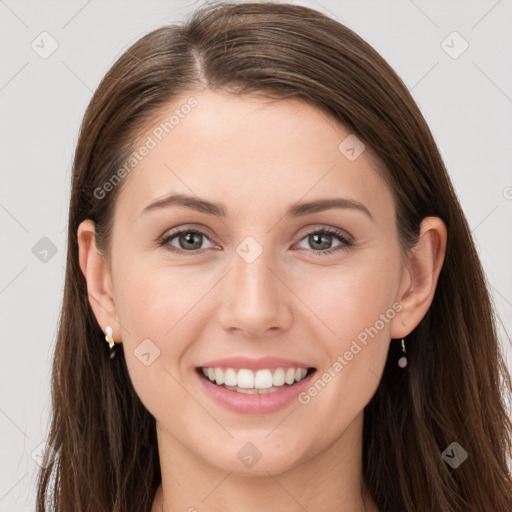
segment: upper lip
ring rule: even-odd
[[[270,356],[253,359],[241,356],[239,357],[233,357],[209,361],[199,366],[201,367],[212,368],[218,367],[221,368],[232,368],[257,370],[262,369],[289,368],[303,368],[307,369],[313,367],[310,365],[288,359]]]

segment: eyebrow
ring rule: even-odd
[[[141,213],[142,215],[155,210],[176,206],[188,208],[206,214],[224,218],[227,217],[227,209],[223,204],[183,194],[172,194],[156,201],[145,207]],[[373,217],[369,210],[361,203],[355,200],[347,198],[326,198],[308,202],[298,203],[292,206],[286,213],[284,217],[298,217],[335,208],[342,209],[351,209],[358,210],[362,212],[374,221]]]

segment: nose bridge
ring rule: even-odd
[[[232,262],[233,268],[231,279],[233,280],[234,287],[238,300],[251,304],[260,308],[265,305],[270,305],[276,297],[275,282],[271,282],[275,279],[269,269],[272,265],[272,251],[270,247],[263,247],[263,243],[258,242],[253,236],[245,238],[238,246]]]
[[[233,255],[232,266],[224,291],[226,297],[222,301],[222,309],[221,320],[225,328],[237,328],[251,335],[260,334],[271,328],[282,327],[290,317],[286,312],[288,308],[284,301],[282,285],[274,274],[276,265],[271,248],[264,248],[262,244],[252,237],[247,237],[236,247],[236,251]]]

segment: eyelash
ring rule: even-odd
[[[343,245],[325,250],[311,250],[317,255],[328,255],[341,250],[346,250],[354,244],[342,231],[331,228],[322,228],[322,229],[311,231],[301,238],[299,242],[308,237],[315,234],[326,235],[333,235],[341,241]],[[158,246],[166,246],[165,249],[180,255],[188,253],[188,254],[193,255],[197,254],[203,250],[199,249],[192,251],[188,251],[177,248],[169,244],[170,241],[184,233],[192,233],[201,235],[209,239],[208,235],[202,231],[194,229],[184,229],[165,235],[158,240]]]

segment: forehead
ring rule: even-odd
[[[251,204],[257,204],[266,211],[274,205],[280,209],[301,199],[341,195],[363,202],[369,207],[392,201],[391,194],[381,176],[376,172],[373,158],[366,149],[357,157],[362,148],[358,139],[332,117],[304,101],[293,99],[275,101],[253,96],[234,96],[206,90],[181,96],[168,104],[140,134],[134,150],[146,146],[145,154],[125,179],[116,210],[122,209],[126,214],[137,217],[148,203],[171,193],[191,194],[223,202],[237,211]],[[355,151],[345,153],[353,147]]]

